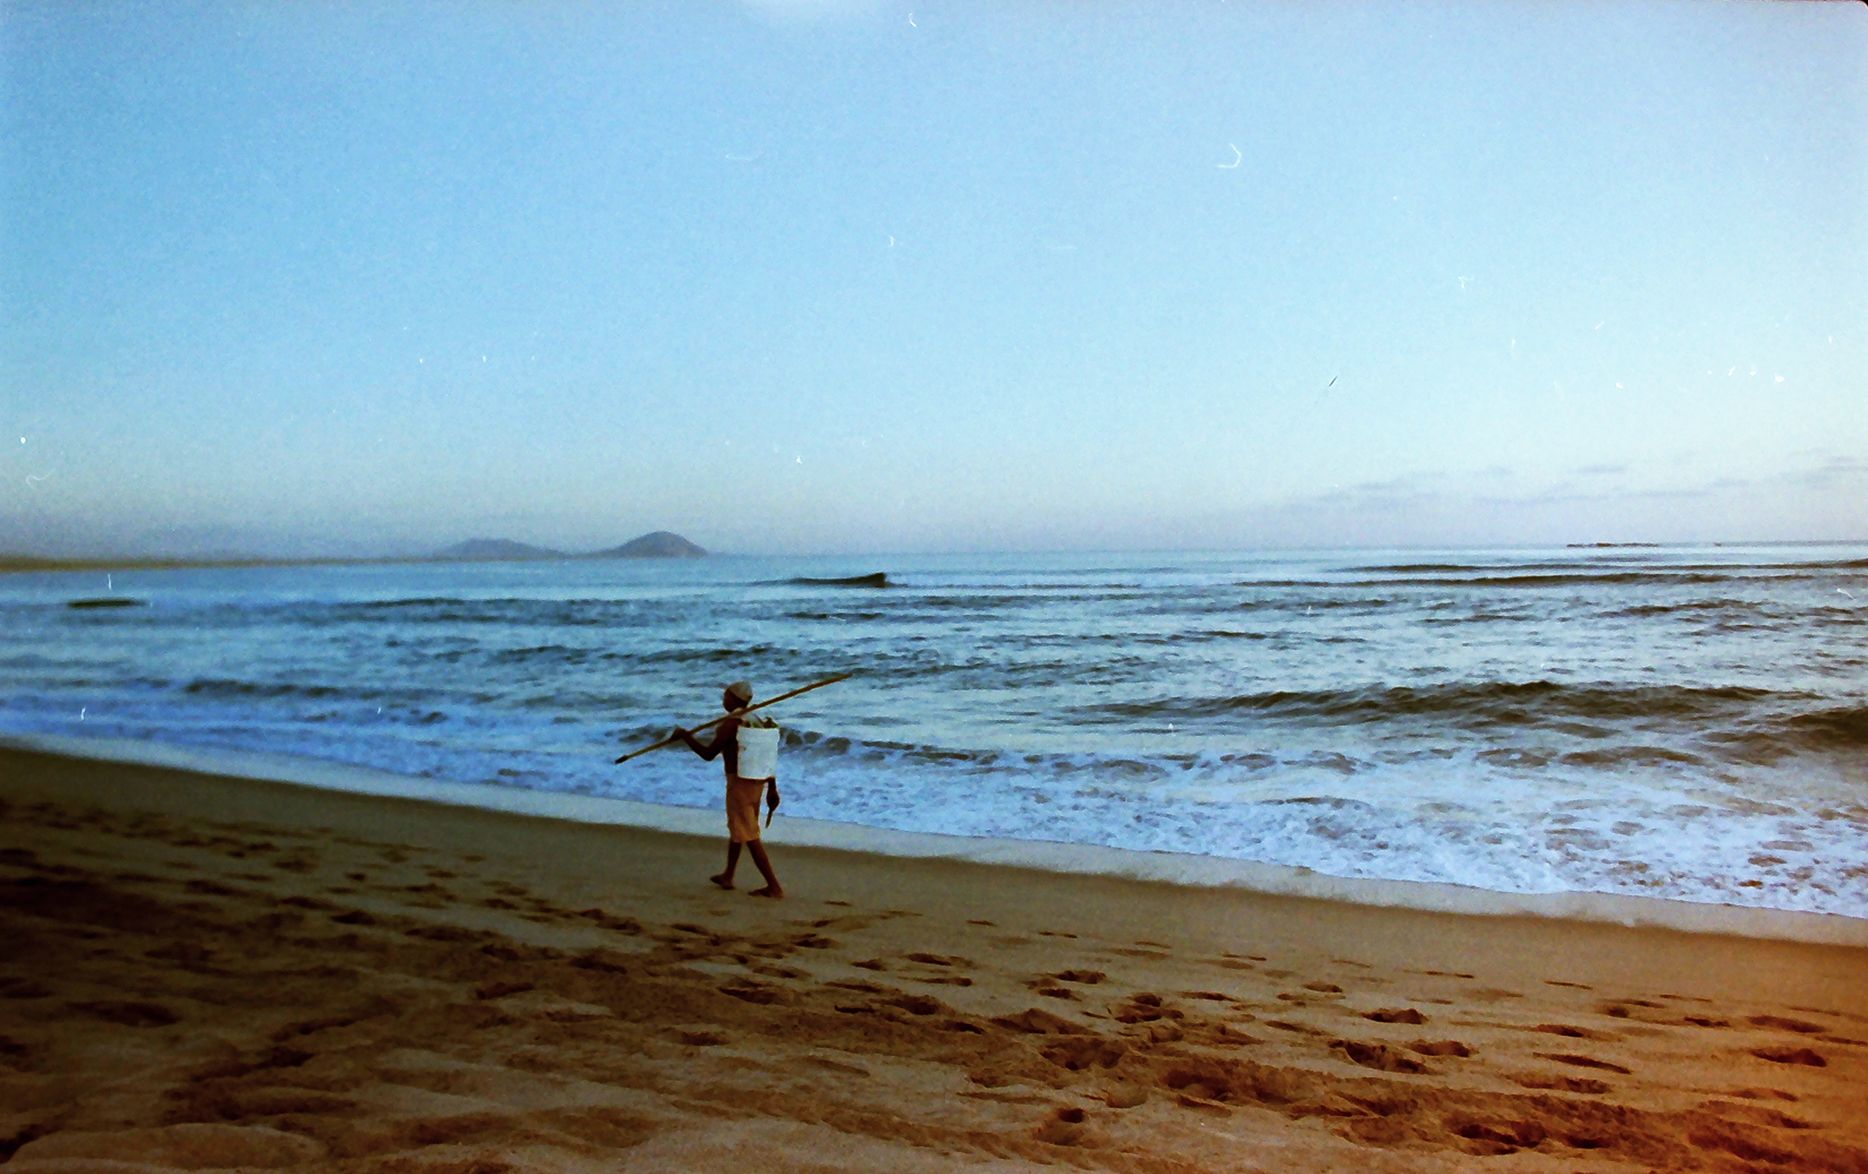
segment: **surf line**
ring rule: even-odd
[[[689,733],[698,733],[712,728],[730,719],[737,718],[746,713],[767,707],[822,687],[849,679],[852,674],[845,673],[829,677],[750,705],[690,729]],[[621,764],[633,758],[673,744],[681,739],[672,736],[614,759],[614,764]]]

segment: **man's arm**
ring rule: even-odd
[[[716,731],[712,741],[704,747],[690,731],[677,727],[672,734],[681,739],[690,749],[704,760],[711,761],[720,755],[727,746],[734,744],[731,740],[736,736],[737,722],[727,721],[716,727]]]

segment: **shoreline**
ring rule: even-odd
[[[1414,1170],[1509,1156],[1513,1170],[1750,1169],[1760,1161],[1833,1171],[1868,1168],[1868,950],[1516,915],[1476,917],[937,857],[900,857],[796,843],[775,827],[772,854],[790,896],[778,903],[712,888],[722,836],[575,822],[289,784],[0,748],[0,931],[14,947],[0,961],[0,1158],[9,1170],[244,1167],[376,1171],[417,1168],[714,1170],[756,1161],[769,1170],[1019,1168],[1046,1162],[1109,1170]]]
[[[942,835],[781,816],[772,839],[788,845],[896,858],[953,860],[1054,874],[1104,877],[1198,889],[1219,889],[1399,910],[1487,917],[1521,917],[1868,948],[1868,918],[1589,891],[1521,893],[1442,883],[1337,876],[1305,868],[1226,858],[1059,842]],[[193,748],[136,740],[0,734],[0,753],[22,751],[131,766],[147,766],[292,786],[599,826],[624,826],[647,831],[706,838],[718,836],[720,818],[714,807],[680,807],[577,794],[419,778],[329,761],[273,754]]]

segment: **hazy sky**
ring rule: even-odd
[[[95,3],[0,3],[0,552],[416,551],[479,535],[590,549],[665,527],[718,550],[773,552],[1868,538],[1868,8],[1854,3],[858,3]]]

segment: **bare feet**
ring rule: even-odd
[[[735,888],[732,878],[723,872],[722,874],[717,874],[709,878],[712,883],[722,889],[731,890]]]
[[[775,899],[782,899],[784,895],[783,889],[776,885],[770,885],[750,892],[751,896]]]

